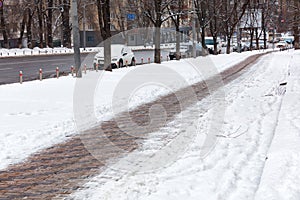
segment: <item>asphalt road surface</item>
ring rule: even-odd
[[[66,74],[70,73],[72,64],[74,66],[74,58],[73,54],[65,54],[63,55],[46,55],[34,56],[20,57],[0,58],[0,85],[19,82],[19,72],[22,71],[23,73],[23,81],[36,80],[39,78],[39,69],[42,69],[44,78],[55,77],[56,75],[56,67],[59,67],[60,74]],[[134,52],[137,64],[140,64],[143,57],[144,63],[148,62],[149,57],[153,63],[154,54],[154,50],[148,50],[146,51],[138,51]],[[95,53],[90,53],[88,54],[81,54],[81,59],[82,63],[87,65],[88,68],[93,68],[92,64]],[[161,51],[163,61],[167,60],[168,51]]]

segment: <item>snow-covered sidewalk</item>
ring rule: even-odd
[[[213,151],[205,158],[201,157],[201,150],[207,128],[212,123],[211,119],[212,109],[218,103],[209,97],[183,111],[175,120],[159,131],[151,134],[142,148],[127,156],[98,176],[92,178],[82,189],[71,195],[69,199],[151,199],[155,200],[160,199],[208,199],[217,200],[255,199],[300,199],[299,178],[299,166],[300,160],[299,151],[299,118],[300,114],[299,103],[300,94],[299,69],[300,51],[274,53],[265,57],[244,74],[226,85],[223,89],[226,95],[226,111],[222,133],[218,133],[218,141]],[[200,128],[197,135],[176,160],[153,171],[145,171],[136,167],[136,160],[149,154],[158,152],[167,145],[161,138],[173,139],[184,133],[179,130],[189,129],[192,120],[197,120]],[[187,116],[182,120],[180,116]],[[199,107],[203,112],[199,113]]]
[[[272,144],[268,152],[265,166],[259,189],[256,196],[256,199],[273,200],[296,200],[300,199],[300,53],[299,51],[294,54],[291,61],[287,63],[289,70],[289,76],[285,79],[283,83],[287,83],[287,90],[284,98],[282,104],[277,126]]]
[[[22,84],[0,85],[0,131],[1,129],[0,138],[0,169],[6,168],[9,164],[13,164],[21,161],[27,158],[31,154],[66,140],[71,136],[76,134],[76,130],[73,115],[73,94],[76,82],[75,78],[69,76],[56,79],[49,79],[41,81],[36,81],[26,82]],[[123,68],[110,73],[104,72],[101,76],[100,82],[94,97],[95,105],[95,112],[99,122],[111,118],[114,114],[112,110],[112,99],[115,89],[124,76],[136,68]],[[192,84],[203,80],[186,61],[171,61],[163,63],[166,67],[176,71],[187,82],[184,84],[173,81],[171,86],[175,90],[186,86],[186,84]],[[129,108],[131,109],[146,102],[152,101],[160,96],[168,93],[169,91],[162,87],[151,86],[143,88],[136,93],[129,103]],[[234,53],[229,55],[210,56],[211,60],[217,69],[221,71],[245,59],[250,56],[261,52],[249,52],[241,54]],[[86,77],[91,76],[99,76],[94,72],[89,72]],[[155,66],[154,63],[149,65],[144,65],[145,68]]]

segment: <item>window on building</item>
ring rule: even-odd
[[[93,42],[94,41],[94,37],[92,36],[88,36],[87,39],[88,42]]]

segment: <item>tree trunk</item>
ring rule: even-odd
[[[256,42],[256,49],[259,49],[259,39],[258,32],[258,28],[255,28],[255,32]]]
[[[161,57],[160,42],[160,25],[158,24],[156,24],[155,30],[155,34],[154,38],[155,42],[155,51],[154,62],[157,63],[161,63]]]
[[[4,1],[2,1],[2,6],[0,8],[0,30],[2,30],[2,33],[4,41],[4,48],[9,48],[8,36],[5,23],[4,12],[3,8],[4,6]]]
[[[32,32],[31,30],[32,24],[33,12],[32,14],[30,9],[28,9],[28,18],[26,28],[27,32],[28,48],[33,48],[32,39]]]
[[[74,57],[76,73],[76,77],[81,78],[82,76],[81,65],[80,48],[80,41],[79,28],[78,21],[77,0],[72,0],[72,28],[73,34],[74,52]]]
[[[178,26],[176,24],[176,60],[180,60],[180,34],[179,23]]]
[[[294,37],[294,48],[296,49],[300,49],[299,38],[299,22],[300,18],[299,20],[300,11],[299,0],[294,0],[294,10],[295,8],[294,15],[294,23],[293,27]]]
[[[107,71],[112,71],[111,60],[111,39],[110,20],[110,1],[108,0],[97,0],[98,12],[98,16],[99,24],[101,35],[103,39],[104,43],[104,69]]]
[[[42,1],[40,1],[37,9],[38,16],[39,32],[39,43],[40,41],[39,47],[42,48],[43,48],[43,41],[44,43],[43,34],[43,23],[42,8]]]
[[[254,31],[252,27],[250,30],[250,48],[251,52],[253,49],[253,45]]]
[[[69,22],[70,20],[70,0],[63,0],[63,10],[62,17],[63,35],[63,39],[62,43],[64,47],[66,47],[70,48],[71,46],[71,27]]]
[[[204,49],[207,49],[207,47],[205,43],[205,27],[201,27],[201,42]]]
[[[52,29],[52,23],[53,9],[52,11],[53,4],[53,0],[48,0],[48,12],[47,27],[47,45],[52,48],[53,48],[53,38],[52,34],[53,36]]]
[[[227,37],[227,43],[226,50],[226,54],[230,54],[231,53],[230,49],[231,45],[231,38],[229,37]]]
[[[300,49],[299,40],[299,30],[298,26],[294,26],[293,30],[294,34],[294,48],[297,49],[295,50]]]
[[[22,48],[23,35],[24,35],[26,21],[27,15],[24,11],[24,13],[23,18],[21,24],[20,36],[18,40],[18,47],[21,48]]]
[[[214,50],[214,55],[217,55],[218,54],[217,41],[217,37],[213,36]]]

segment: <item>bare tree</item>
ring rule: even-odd
[[[183,15],[187,13],[187,11],[183,11],[184,0],[175,0],[174,2],[167,7],[172,20],[174,25],[175,25],[176,37],[176,60],[179,60],[180,58],[180,24],[182,16]]]
[[[261,27],[261,23],[260,18],[261,20],[260,11],[260,6],[257,1],[258,0],[251,0],[247,7],[247,9],[245,13],[245,17],[243,17],[243,21],[241,27],[242,28],[247,31],[249,32],[250,38],[250,50],[254,49],[253,48],[253,42],[255,38],[256,47],[258,50],[259,46],[259,42],[258,44],[259,37],[258,28]]]
[[[25,14],[24,12],[22,21],[21,23],[20,36],[18,40],[18,45],[20,49],[22,46],[22,42],[24,34],[26,22],[28,17],[26,16],[28,16],[26,12]]]
[[[209,23],[207,9],[207,1],[205,0],[196,0],[194,1],[195,5],[195,9],[197,17],[198,22],[200,26],[201,32],[201,41],[203,48],[207,48],[205,44],[205,37],[206,29]]]
[[[50,47],[53,47],[53,33],[52,28],[54,27],[52,27],[53,11],[53,0],[48,0],[47,9],[46,21],[47,23],[47,30],[46,45]]]
[[[172,4],[172,0],[143,0],[142,2],[145,16],[148,17],[154,26],[154,39],[155,49],[154,62],[157,63],[161,63],[161,57],[160,42],[161,44],[160,37],[160,33],[162,24],[171,17],[167,9],[168,5]]]
[[[221,24],[220,15],[219,15],[221,12],[222,4],[221,0],[207,0],[207,5],[209,21],[209,26],[210,34],[211,34],[213,38],[214,48],[214,54],[218,54],[219,53],[217,47],[217,39],[220,33],[221,29],[220,30]]]
[[[251,0],[243,0],[245,1],[235,0],[232,1],[228,0],[223,0],[222,4],[221,17],[223,20],[221,24],[225,35],[227,40],[226,53],[229,54],[230,52],[231,44],[231,40],[235,30],[238,24],[242,18],[250,1]]]
[[[70,0],[60,0],[60,5],[62,8],[62,27],[63,37],[62,45],[66,47],[71,47],[71,31],[72,29],[70,23],[69,24],[70,18]]]
[[[111,25],[110,18],[110,1],[108,0],[97,0],[98,15],[99,23],[100,30],[102,38],[104,42],[104,68],[107,70],[112,71],[111,62],[111,36],[110,23]]]
[[[117,26],[114,26],[115,30],[118,32],[120,32],[124,40],[126,40],[126,36],[125,31],[126,31],[128,27],[126,25],[127,25],[126,14],[130,12],[129,10],[124,3],[117,0],[113,0],[112,2],[111,0],[111,14],[113,14],[113,19],[111,20],[115,20],[115,24],[117,24]],[[129,28],[133,28],[131,27],[129,27]],[[113,25],[113,22],[112,23]]]
[[[43,36],[44,31],[43,24],[43,1],[41,0],[37,0],[36,3],[36,7],[38,18],[38,27],[39,31],[38,29],[39,41],[39,47],[42,48],[43,48],[44,37]]]

